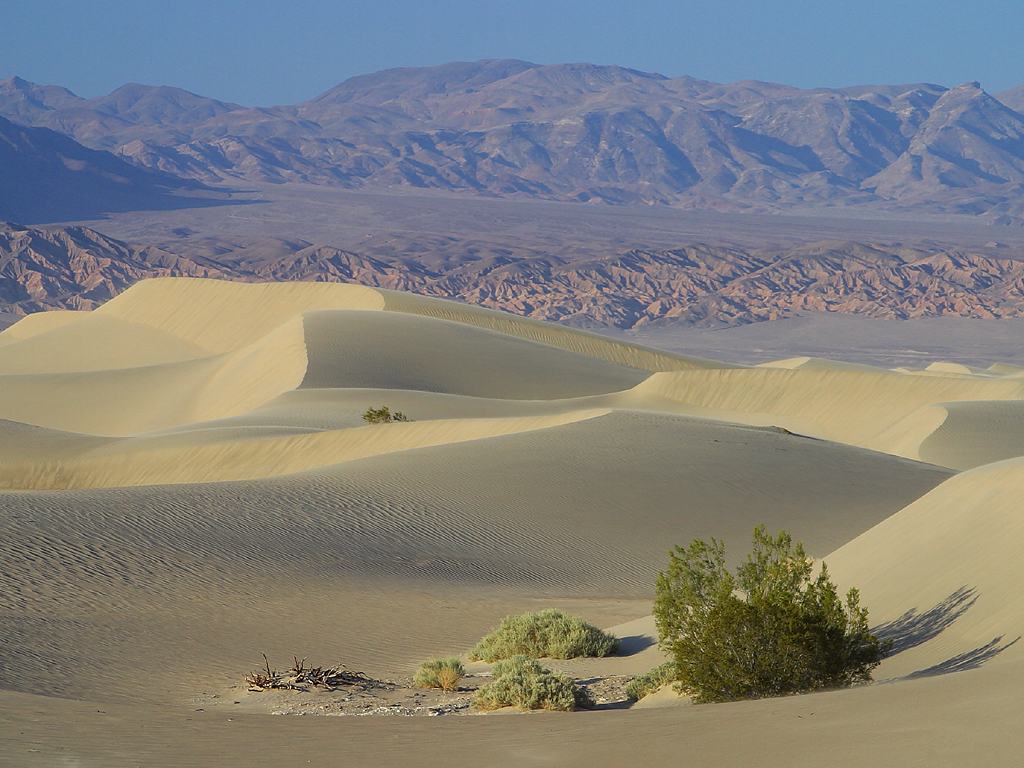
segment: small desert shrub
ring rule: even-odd
[[[626,689],[627,697],[633,701],[637,701],[656,691],[665,685],[675,680],[676,676],[675,662],[668,661],[636,677],[627,684]]]
[[[848,590],[844,604],[823,563],[817,578],[812,578],[813,564],[801,545],[783,531],[773,538],[761,526],[754,531],[753,550],[733,576],[725,567],[725,552],[722,542],[695,540],[687,548],[677,547],[670,554],[669,568],[658,575],[654,613],[663,649],[673,655],[679,690],[690,694],[697,703],[772,696],[846,686],[867,681],[889,647],[869,632],[867,611],[860,607],[857,589]]]
[[[589,698],[568,675],[553,672],[525,656],[516,656],[496,662],[493,668],[494,679],[478,689],[473,699],[473,706],[482,710],[492,710],[510,706],[526,710],[540,709],[569,711],[589,704]]]
[[[456,690],[458,684],[465,673],[464,667],[458,658],[452,657],[428,660],[422,663],[414,676],[414,683],[417,688],[437,688],[447,691]]]
[[[553,609],[548,609],[539,612],[505,617],[496,629],[480,640],[470,652],[469,658],[473,660],[494,661],[520,655],[532,658],[547,658],[566,659],[580,657],[605,657],[617,651],[618,639],[579,618]]]
[[[364,412],[362,417],[365,422],[369,424],[377,424],[397,422],[407,422],[412,420],[401,411],[396,411],[392,412],[389,407],[385,405],[378,408],[369,408]]]

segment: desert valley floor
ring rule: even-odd
[[[0,335],[0,764],[15,766],[224,765],[602,765],[621,764],[782,765],[1011,765],[1021,756],[1020,709],[1024,687],[1024,511],[1024,368],[999,363],[979,368],[940,362],[911,370],[796,357],[750,366],[679,355],[453,302],[352,285],[316,283],[241,284],[198,279],[145,280],[93,312],[44,312],[25,317]],[[738,554],[758,523],[789,530],[827,563],[839,586],[858,585],[874,625],[896,645],[871,684],[844,691],[698,707],[664,691],[634,705],[578,712],[425,717],[273,715],[300,702],[246,692],[241,677],[268,657],[283,663],[295,655],[389,679],[405,678],[427,656],[464,652],[504,614],[552,606],[569,610],[628,639],[620,656],[560,664],[580,679],[636,675],[661,662],[650,615],[654,578],[671,545],[716,535]],[[382,403],[411,415],[410,423],[363,425],[362,411]]]

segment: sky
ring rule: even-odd
[[[809,87],[880,83],[928,82],[949,85],[976,80],[993,93],[1024,82],[1024,0],[581,0],[169,0],[0,0],[0,79],[15,74],[35,82],[62,85],[87,98],[102,95],[127,82],[174,85],[205,95],[248,105],[292,103],[312,97],[351,76],[399,66],[419,66],[485,58],[518,58],[540,63],[581,62],[621,65],[672,76],[685,75],[721,82],[756,79]]]

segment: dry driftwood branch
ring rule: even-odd
[[[283,673],[272,669],[267,657],[264,653],[265,669],[252,672],[243,679],[251,691],[262,691],[270,689],[286,689],[307,691],[311,688],[321,687],[331,691],[340,686],[357,686],[364,689],[384,685],[379,681],[374,680],[362,673],[350,671],[342,667],[306,667],[306,658],[293,657],[293,667]]]

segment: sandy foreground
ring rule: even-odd
[[[1024,683],[1024,571],[1019,554],[1024,533],[1024,369],[1003,365],[980,369],[946,363],[897,371],[800,357],[747,367],[684,357],[468,306],[368,288],[334,284],[235,284],[201,280],[146,280],[92,313],[39,313],[0,334],[0,764],[16,766],[218,765],[591,765],[692,760],[711,765],[1011,765],[1024,747],[1019,726]],[[714,535],[739,554],[758,523],[789,530],[826,561],[840,585],[857,585],[878,628],[898,649],[876,672],[876,683],[852,690],[734,704],[693,706],[664,690],[630,708],[516,715],[356,716],[325,698],[324,717],[311,716],[319,699],[249,693],[240,679],[267,655],[280,667],[295,655],[400,682],[430,655],[463,653],[504,614],[553,606],[572,611],[628,639],[622,656],[554,664],[584,680],[626,680],[660,662],[649,613],[654,577],[671,545]],[[382,403],[409,413],[411,423],[366,426],[360,414]]]

